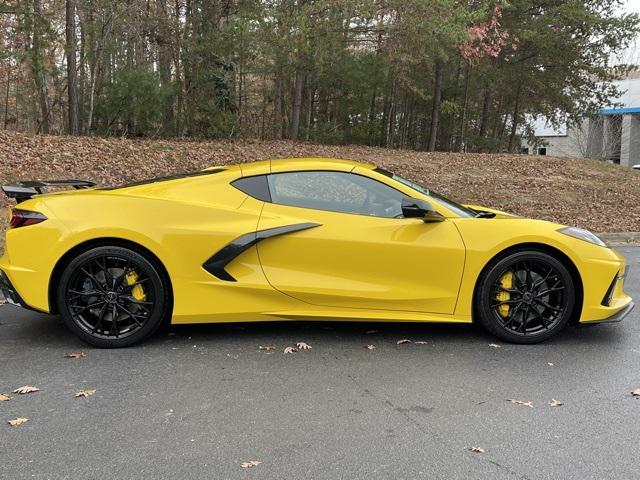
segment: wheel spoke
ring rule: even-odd
[[[522,306],[522,303],[518,303],[514,309],[511,312],[507,318],[507,320],[504,324],[504,326],[508,328],[512,325],[514,320],[515,320],[517,312],[519,311]]]
[[[130,284],[127,284],[126,287],[132,290],[134,286],[140,285],[146,282],[148,279],[146,276],[145,278],[136,280],[136,281]]]
[[[117,319],[118,314],[117,313],[116,304],[111,304],[112,322],[111,329],[111,333],[113,333],[117,338],[119,335]]]
[[[101,301],[99,302],[83,306],[77,305],[68,305],[72,308],[81,308],[79,311],[73,312],[73,315],[78,315],[85,311],[102,305],[106,303],[107,302]]]
[[[520,278],[517,274],[517,272],[513,269],[515,268],[510,268],[507,273],[511,273],[513,277],[513,280],[516,282],[518,291],[523,290],[521,289],[525,286],[522,282]]]
[[[505,301],[500,301],[497,303],[492,305],[492,306],[490,307],[495,308],[502,305],[510,305],[515,304],[520,302],[522,300],[503,300]]]
[[[546,281],[550,279],[551,275],[554,271],[553,268],[549,268],[549,270],[542,280],[539,281],[534,284],[533,287],[534,289],[538,288],[545,283],[546,283]]]
[[[521,327],[518,329],[522,331],[523,335],[527,335],[526,326],[528,322],[528,318],[530,306],[526,304],[525,308],[526,308],[523,312],[521,323]]]
[[[98,329],[99,326],[101,331],[104,331],[104,329],[102,326],[103,319],[106,312],[107,307],[107,303],[105,302],[98,316],[98,320],[92,330],[92,333],[95,333]]]
[[[142,315],[135,314],[122,305],[118,304],[116,306],[120,308],[136,322],[139,327],[142,327],[143,324],[137,318],[137,317]],[[142,316],[142,318],[146,319],[146,316]]]
[[[96,287],[101,290],[102,293],[104,293],[104,289],[105,285],[104,285],[96,278],[94,274],[88,271],[83,267],[82,266],[81,270],[88,278],[92,280]]]
[[[133,296],[129,295],[121,296],[121,298],[125,300],[129,303],[132,303],[138,305],[153,305],[153,302],[145,301],[141,301],[134,298]]]
[[[556,312],[563,312],[564,310],[565,309],[554,307],[548,303],[538,298],[534,298],[534,301],[546,308],[552,310]]]
[[[82,296],[95,296],[103,293],[98,290],[94,289],[94,290],[83,291],[79,291],[71,289],[70,288],[67,292],[75,295]]]
[[[548,329],[549,325],[549,324],[546,318],[542,315],[538,309],[534,307],[535,308],[530,308],[541,321],[545,329]]]
[[[525,271],[525,285],[527,289],[531,289],[532,285],[532,282],[531,269],[527,262],[523,262],[523,264]]]
[[[564,290],[564,286],[560,286],[562,287],[551,288],[547,290],[540,292],[537,295],[537,297],[541,297],[548,294],[556,291],[560,291]]]

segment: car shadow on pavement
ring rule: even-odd
[[[349,322],[323,321],[275,321],[269,322],[224,323],[166,326],[144,344],[159,346],[168,340],[181,340],[213,346],[217,344],[225,345],[231,342],[249,342],[262,345],[306,341],[361,345],[383,341],[395,343],[404,339],[423,342],[449,344],[499,344],[504,343],[482,330],[479,326],[466,324]],[[0,309],[0,337],[11,337],[15,341],[21,341],[31,345],[64,346],[76,348],[84,344],[67,330],[59,317],[18,310],[8,306]],[[578,344],[603,345],[620,343],[625,336],[624,325],[609,324],[584,327],[568,327],[556,337],[544,343],[544,345],[565,345]],[[10,315],[3,315],[8,309],[15,310]]]

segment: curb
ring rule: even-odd
[[[598,233],[597,235],[603,240],[613,245],[619,245],[623,246],[628,245],[640,245],[640,232],[612,232],[608,233]]]

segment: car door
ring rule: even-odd
[[[272,173],[268,178],[271,201],[264,204],[258,227],[259,231],[279,233],[258,242],[257,247],[260,261],[267,279],[276,290],[308,303],[328,307],[428,312],[450,314],[454,311],[463,269],[465,252],[461,237],[452,221],[427,223],[415,218],[402,218],[401,201],[406,195],[390,186],[366,176],[344,171],[301,171],[295,172]]]

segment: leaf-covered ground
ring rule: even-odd
[[[50,136],[38,136],[0,132],[0,182],[4,183],[18,179],[52,179],[75,178],[92,180],[102,185],[112,185],[134,180],[199,169],[209,166],[271,158],[320,156],[342,158],[371,162],[425,184],[434,190],[459,201],[484,205],[525,216],[551,220],[565,224],[576,225],[600,232],[640,231],[640,172],[591,160],[499,154],[430,153],[355,146],[326,146],[284,141],[229,141],[133,140],[114,138]],[[0,200],[0,209],[12,203],[3,196]]]

